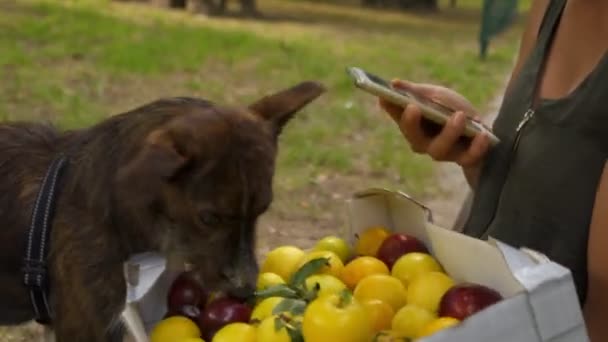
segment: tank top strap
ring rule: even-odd
[[[568,0],[550,0],[549,4],[546,10],[540,25],[537,36],[537,41],[531,57],[532,68],[531,70],[533,74],[531,81],[532,87],[532,91],[530,95],[530,103],[536,100],[538,84],[544,70],[547,54],[550,49],[562,15],[566,4]]]

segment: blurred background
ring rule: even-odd
[[[412,153],[393,122],[377,106],[374,98],[355,89],[344,71],[347,66],[360,66],[388,79],[403,78],[418,82],[431,82],[451,87],[468,97],[482,113],[493,114],[500,103],[502,91],[514,60],[530,0],[240,0],[141,0],[133,1],[85,0],[0,0],[0,119],[50,121],[66,128],[82,127],[161,97],[178,96],[198,96],[229,105],[244,105],[263,95],[308,79],[320,80],[329,91],[298,115],[282,133],[275,183],[275,202],[260,222],[259,251],[261,258],[270,248],[287,243],[309,248],[319,237],[335,234],[346,224],[344,202],[354,191],[370,187],[385,187],[406,192],[427,203],[440,219],[439,224],[450,225],[467,189],[460,171]],[[0,329],[0,342],[35,341],[35,329]]]

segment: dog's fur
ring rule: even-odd
[[[132,254],[147,251],[182,254],[196,269],[208,288],[229,291],[238,296],[250,294],[254,287],[257,268],[254,252],[256,218],[267,209],[272,199],[272,184],[278,140],[281,130],[296,112],[323,93],[324,88],[317,82],[304,82],[240,108],[219,106],[205,100],[189,98],[162,99],[108,119],[87,129],[63,132],[42,124],[28,123],[0,123],[0,325],[18,324],[35,318],[30,297],[22,281],[21,269],[32,208],[42,179],[52,159],[61,152],[68,156],[69,162],[64,174],[52,229],[49,263],[52,308],[55,315],[52,326],[58,342],[98,342],[111,340],[125,302],[125,280],[123,274],[123,262]]]

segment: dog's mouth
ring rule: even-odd
[[[231,297],[243,301],[248,301],[255,295],[255,281],[248,281],[239,275],[251,273],[251,270],[239,270],[228,267],[222,268],[209,262],[197,267],[195,263],[187,260],[185,269],[195,275],[195,277],[205,291],[210,294],[214,293],[218,295]]]

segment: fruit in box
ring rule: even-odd
[[[424,273],[436,271],[442,271],[442,268],[435,258],[428,253],[412,252],[402,256],[396,261],[391,270],[391,274],[392,276],[401,280],[403,284],[407,287],[413,278]]]
[[[269,317],[273,316],[273,311],[277,305],[283,301],[283,297],[270,297],[260,301],[255,307],[251,315],[251,319],[261,321]]]
[[[392,307],[392,306],[387,303],[380,300],[370,299],[371,300],[359,301],[365,310],[368,313],[368,317],[374,332],[378,332],[392,328],[391,327],[392,319],[393,319],[395,312]]]
[[[210,341],[213,342],[256,342],[257,338],[257,329],[252,325],[240,322],[231,323],[224,326],[216,333]]]
[[[356,235],[356,241],[354,249],[356,256],[371,256],[376,257],[378,249],[384,240],[390,235],[390,231],[386,228],[379,226],[371,227],[360,233]]]
[[[447,291],[440,302],[439,313],[441,316],[452,317],[461,320],[463,320],[481,310],[503,299],[498,292],[483,285],[464,283],[462,284],[457,284]]]
[[[438,310],[440,302],[443,296],[456,282],[443,272],[434,271],[421,274],[413,279],[408,286],[407,303],[417,305],[435,313]]]
[[[393,233],[384,240],[379,247],[377,253],[377,257],[381,260],[391,269],[396,261],[402,256],[409,253],[415,252],[428,253],[428,250],[422,241],[410,235],[399,233]]]
[[[335,253],[340,259],[345,264],[351,257],[351,248],[345,240],[341,238],[334,236],[329,236],[323,238],[317,242],[313,249],[315,251],[329,251]]]
[[[156,328],[172,336],[171,341],[183,341],[182,335],[199,342],[204,338],[208,342],[244,341],[287,342],[347,341],[351,342],[412,341],[455,326],[468,317],[502,299],[496,291],[478,284],[456,283],[431,254],[421,241],[405,234],[393,234],[383,227],[375,226],[359,234],[354,246],[345,246],[344,240],[332,236],[322,239],[308,252],[294,246],[279,246],[268,254],[258,278],[253,307],[221,293],[200,291],[190,285],[189,276],[178,277],[172,289],[183,289],[181,294],[168,294],[168,302],[172,308],[170,317],[160,322]],[[181,318],[180,324],[171,323],[174,317]]]
[[[292,342],[290,335],[286,326],[280,326],[277,330],[276,325],[276,317],[272,316],[261,321],[257,329],[257,341],[272,342]]]
[[[173,316],[163,320],[156,325],[151,332],[150,337],[150,342],[170,342],[182,339],[191,338],[196,338],[201,336],[201,332],[198,326],[188,318],[177,316]]]
[[[319,288],[317,296],[320,297],[326,295],[339,293],[348,287],[340,280],[334,276],[326,274],[316,274],[309,277],[305,279],[305,288],[311,292],[315,287]]]
[[[198,305],[207,301],[207,295],[202,286],[198,283],[190,272],[183,272],[177,276],[175,280],[173,281],[168,293],[167,306],[170,311],[179,311],[184,306],[200,306]]]
[[[302,258],[298,267],[299,268],[310,261],[315,259],[324,258],[328,259],[328,263],[319,269],[316,273],[319,274],[328,274],[339,278],[344,266],[341,260],[334,252],[326,251],[313,251],[308,253]]]
[[[274,273],[280,276],[283,280],[288,281],[301,264],[301,262],[306,253],[300,248],[293,246],[281,246],[274,249],[268,253],[261,267],[260,273]]]
[[[408,338],[416,338],[421,330],[423,328],[428,324],[436,319],[437,315],[431,311],[416,305],[411,304],[407,304],[398,311],[393,318],[391,324],[391,328],[397,335]]]
[[[442,330],[447,329],[459,324],[461,322],[455,318],[449,317],[440,317],[430,322],[421,329],[418,334],[418,338],[426,337],[431,335]]]
[[[285,284],[285,280],[278,275],[279,274],[268,272],[264,272],[266,273],[259,273],[256,285],[256,289],[259,291],[274,285]]]
[[[354,297],[360,301],[375,299],[383,301],[390,305],[396,311],[406,304],[407,290],[399,280],[389,275],[376,274],[367,277],[361,280],[357,285],[354,291]]]
[[[239,323],[247,323],[250,321],[252,310],[248,305],[236,299],[228,297],[224,297],[211,302],[207,305],[200,317],[199,325],[203,333],[203,337],[209,340],[221,329],[228,324]]]
[[[364,308],[347,290],[340,294],[334,294],[316,299],[311,302],[306,309],[302,325],[302,334],[305,341],[310,342],[347,341],[352,342],[366,342],[371,341],[373,334],[367,313]]]
[[[374,257],[368,256],[361,256],[355,258],[345,265],[342,271],[341,276],[342,281],[351,289],[353,290],[362,279],[368,276],[376,274],[381,274],[388,275],[390,272],[388,267],[380,260]]]

